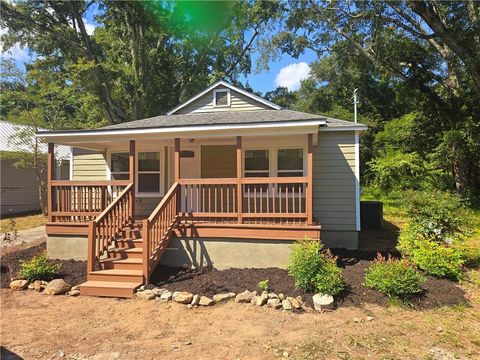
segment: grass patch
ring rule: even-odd
[[[25,215],[6,218],[2,218],[0,221],[0,228],[2,233],[9,232],[15,229],[18,230],[23,230],[33,228],[40,226],[45,225],[47,218],[41,214],[33,214],[29,215]]]

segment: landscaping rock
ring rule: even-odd
[[[375,319],[371,316],[367,316],[366,319],[368,321],[372,321]]]
[[[199,305],[202,306],[210,306],[214,304],[215,304],[215,302],[214,300],[209,298],[205,296],[201,296],[199,301]]]
[[[18,290],[16,291],[24,290],[28,287],[29,283],[29,281],[27,280],[13,280],[10,284],[10,288],[13,290]]]
[[[285,310],[292,310],[293,308],[291,302],[289,300],[285,299],[286,300],[283,300],[281,304],[282,304],[282,308]]]
[[[317,294],[313,295],[313,301],[315,310],[319,311],[328,310],[333,310],[334,308],[334,300],[333,296],[329,295],[321,294]]]
[[[279,293],[281,294],[278,294],[278,298],[282,301],[286,299],[285,295],[283,293]]]
[[[34,286],[34,290],[39,292],[43,290],[45,287],[42,283],[42,281],[38,280],[37,280],[33,283]]]
[[[71,285],[66,282],[62,279],[55,279],[48,283],[48,284],[45,288],[44,293],[47,295],[54,295],[63,294],[70,290],[71,289]]]
[[[298,299],[290,297],[287,297],[286,300],[288,300],[291,304],[292,307],[296,310],[300,310],[302,309],[302,305],[298,300]]]
[[[267,303],[267,307],[269,307],[273,308],[278,309],[282,307],[282,305],[281,301],[277,298],[270,298],[272,299],[268,299]]]
[[[271,292],[269,293],[268,294],[268,298],[271,299],[278,299],[278,295],[272,292]]]
[[[138,291],[136,294],[137,297],[144,300],[153,300],[155,297],[155,295],[153,291],[151,290],[146,290],[142,291]]]
[[[160,300],[166,302],[172,299],[172,292],[168,291],[166,292],[162,294],[161,293]]]
[[[152,289],[152,290],[155,295],[155,296],[159,297],[164,293],[168,292],[168,290],[163,288],[156,288]]]
[[[199,305],[200,300],[200,296],[198,295],[194,295],[192,299],[191,305],[194,306]]]
[[[76,296],[80,295],[80,290],[71,290],[65,294],[68,294],[66,295],[72,296]]]
[[[265,292],[262,293],[262,294],[256,297],[256,305],[258,306],[262,306],[266,304],[268,300],[268,294]]]
[[[193,294],[188,292],[183,292],[177,291],[173,293],[172,298],[174,302],[185,304],[189,304],[192,302],[193,298]]]
[[[27,288],[30,290],[33,290],[34,288],[34,284],[32,283],[30,283]]]
[[[143,285],[139,287],[138,290],[139,291],[144,291],[145,290],[145,286]]]
[[[217,294],[213,296],[213,300],[218,303],[226,301],[228,301],[231,299],[235,298],[235,296],[236,294],[232,292],[228,293],[223,293]]]
[[[236,295],[235,300],[235,302],[240,303],[250,303],[255,296],[256,296],[256,292],[251,292],[247,290],[245,290],[245,291],[241,293]]]

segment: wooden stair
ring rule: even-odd
[[[143,264],[143,240],[141,237],[142,223],[136,221],[134,224],[125,228],[122,236],[115,240],[115,246],[107,250],[106,257],[100,260],[100,269],[87,273],[87,281],[79,286],[81,295],[109,297],[130,298],[134,296],[135,291],[144,281],[144,275],[142,270]]]

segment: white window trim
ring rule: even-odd
[[[162,170],[162,152],[159,148],[159,150],[147,150],[137,151],[136,154],[136,195],[139,197],[156,197],[163,196],[164,192],[164,188],[162,182],[162,176],[164,173]],[[159,155],[159,171],[139,171],[139,153],[149,153],[147,152],[158,153]],[[159,174],[159,192],[139,192],[138,186],[139,186],[139,174]]]
[[[231,106],[231,96],[230,89],[217,89],[213,91],[213,107],[216,108],[226,108]],[[227,92],[227,105],[216,105],[216,101],[217,93],[219,92]]]
[[[258,146],[254,147],[247,147],[243,149],[242,154],[242,177],[246,177],[247,172],[256,173],[254,172],[259,172],[268,171],[268,177],[274,177],[272,169],[272,155],[273,149],[269,147],[265,147]],[[269,161],[269,166],[268,170],[247,170],[245,169],[246,163],[246,151],[248,151],[249,150],[266,150],[268,151]]]

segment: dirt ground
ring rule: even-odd
[[[440,308],[418,311],[367,304],[364,308],[343,307],[333,312],[318,314],[313,313],[295,314],[244,304],[229,303],[208,308],[188,309],[183,305],[134,299],[122,300],[87,297],[49,296],[32,291],[16,292],[0,289],[0,298],[2,302],[1,331],[2,359],[148,359],[386,359],[474,359],[480,357],[480,291],[466,288],[466,292],[471,306]],[[367,316],[373,316],[373,321],[366,320]]]

